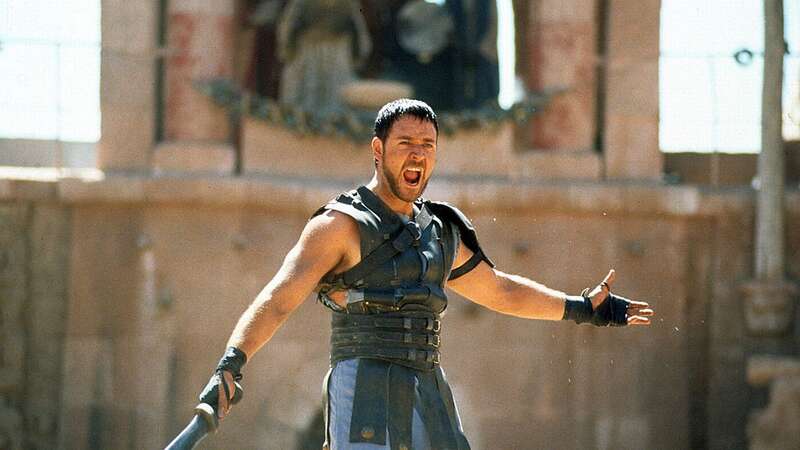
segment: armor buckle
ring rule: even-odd
[[[434,348],[438,348],[440,346],[440,342],[441,340],[439,335],[435,334],[433,335],[428,335],[428,345],[430,345],[434,347]]]
[[[406,227],[410,233],[412,237],[414,242],[418,242],[422,235],[422,230],[418,223],[413,221],[409,221],[406,225]]]
[[[439,332],[441,328],[441,324],[440,320],[436,319],[426,319],[427,321],[426,328],[428,331]]]

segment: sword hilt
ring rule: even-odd
[[[215,406],[204,402],[197,405],[194,410],[195,414],[203,419],[207,424],[209,431],[216,432],[219,425],[219,420]],[[233,398],[231,400],[231,406],[236,404],[243,398],[243,389],[238,382],[234,381],[235,389]]]

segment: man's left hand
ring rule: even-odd
[[[630,300],[615,294],[615,296],[623,299],[628,302],[626,318],[628,325],[650,325],[651,322],[649,318],[654,315],[654,311],[650,307],[649,303]],[[606,299],[611,291],[612,286],[615,280],[615,270],[611,269],[605,279],[591,291],[588,295],[592,304],[593,309],[596,310]]]

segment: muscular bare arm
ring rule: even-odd
[[[347,265],[353,241],[358,245],[358,228],[353,220],[341,213],[329,211],[310,220],[303,231],[297,243],[287,255],[277,273],[256,297],[239,319],[228,341],[228,345],[240,349],[250,358],[269,340],[288,317],[312,291],[322,277],[331,270],[338,272],[340,266]]]
[[[505,273],[482,262],[467,274],[447,283],[449,288],[468,299],[495,311],[514,316],[532,319],[561,320],[564,315],[566,293],[549,288],[525,277]],[[646,302],[629,301],[627,321],[629,325],[647,325],[651,322],[648,317],[654,314]],[[588,294],[595,309],[607,296],[616,274],[612,269],[604,280]],[[454,267],[458,267],[469,259],[473,253],[461,242]]]
[[[448,282],[447,286],[455,292],[472,301],[495,311],[514,316],[533,319],[560,320],[564,312],[564,293],[547,287],[530,279],[521,276],[509,274],[491,267],[482,261],[478,266],[459,278]],[[454,268],[466,262],[474,253],[461,242]]]

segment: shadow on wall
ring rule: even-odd
[[[324,433],[324,429],[325,425],[323,411],[321,407],[313,416],[311,420],[305,428],[298,433],[296,450],[318,450],[321,448],[325,438]]]

